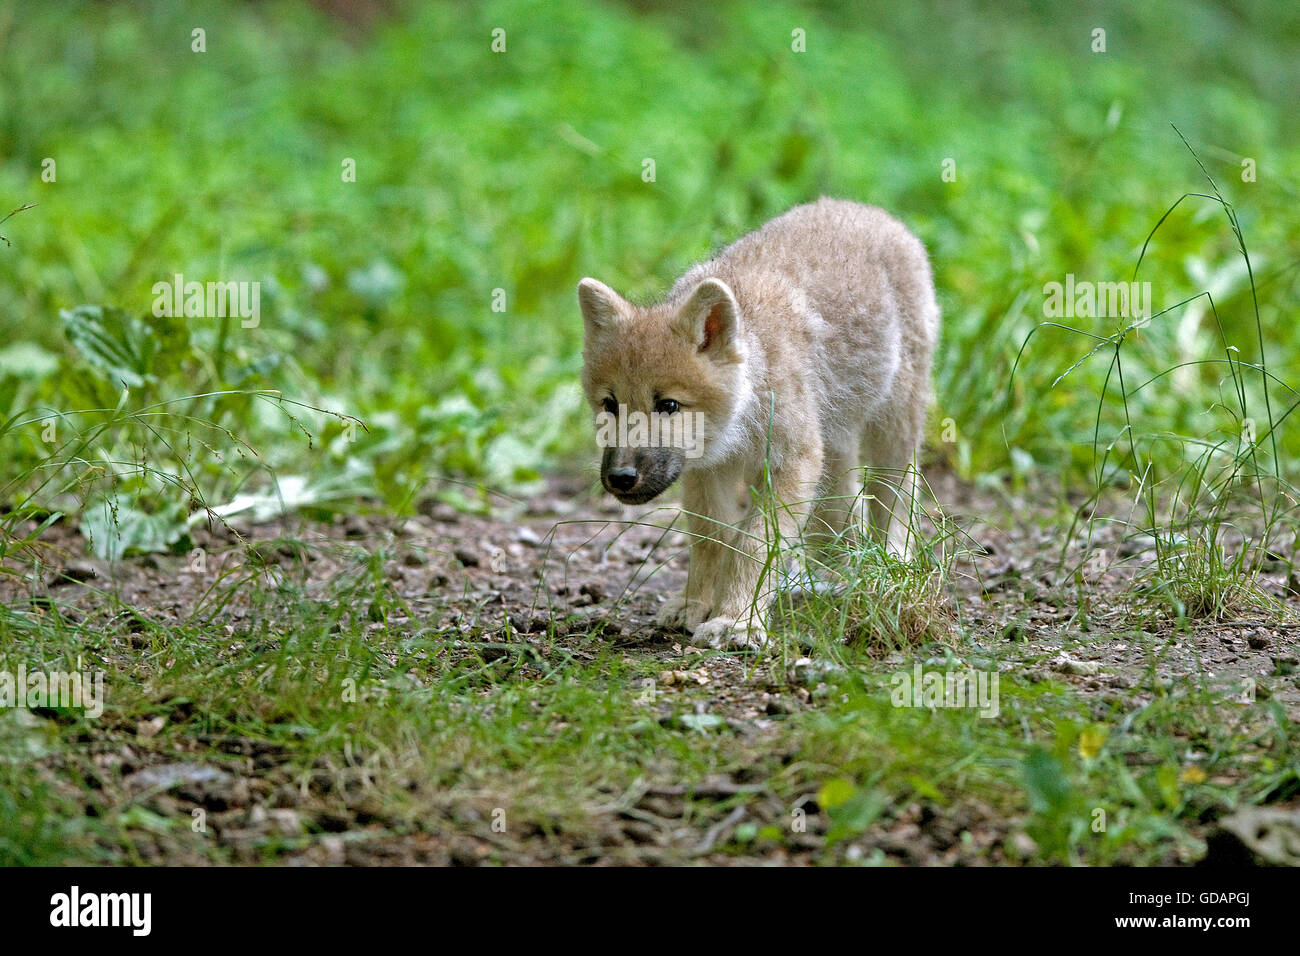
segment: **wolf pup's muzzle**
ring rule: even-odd
[[[670,487],[681,474],[686,459],[683,449],[668,447],[641,449],[629,449],[608,447],[602,456],[601,477],[603,487],[620,502],[631,505],[646,503]]]

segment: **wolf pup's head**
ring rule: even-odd
[[[577,288],[585,329],[583,390],[596,418],[598,444],[603,448],[601,475],[603,487],[624,504],[646,503],[664,491],[688,468],[715,463],[728,455],[733,421],[747,396],[740,311],[731,289],[718,278],[705,278],[683,298],[648,307],[634,306],[601,282],[585,277]]]

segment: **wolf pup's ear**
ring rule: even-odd
[[[739,348],[739,308],[732,292],[725,282],[716,278],[709,278],[700,283],[678,315],[678,329],[695,344],[698,351],[722,362],[737,362],[741,360]]]
[[[621,308],[622,298],[606,285],[592,278],[583,278],[578,285],[578,298],[587,334],[597,331],[611,329],[624,320],[624,313]]]

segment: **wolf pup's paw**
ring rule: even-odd
[[[685,598],[680,596],[667,599],[656,615],[657,623],[666,628],[673,629],[691,629],[703,621],[707,616],[707,610],[698,602],[689,601]]]
[[[720,617],[712,618],[694,628],[692,643],[711,647],[717,649],[732,649],[761,650],[769,639],[766,629],[760,625],[744,623],[734,618]]]

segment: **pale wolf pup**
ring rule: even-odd
[[[638,440],[603,441],[602,486],[624,504],[648,503],[681,476],[688,535],[693,540],[685,595],[664,605],[660,621],[693,631],[696,642],[716,646],[755,646],[764,640],[763,617],[771,598],[763,576],[772,509],[751,506],[775,497],[776,526],[783,541],[834,536],[860,524],[859,509],[893,553],[909,552],[917,478],[913,458],[919,447],[931,394],[929,373],[940,320],[928,258],[922,244],[900,222],[876,207],[826,198],[791,210],[684,274],[661,304],[637,307],[595,279],[584,278],[577,289],[585,326],[583,389],[601,427],[625,418],[662,425],[674,440],[647,442],[645,427],[626,431]]]

